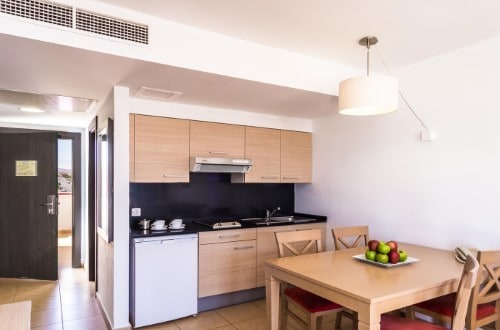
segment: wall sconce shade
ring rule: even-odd
[[[398,81],[394,78],[390,77],[368,76],[361,76],[342,81],[339,86],[339,113],[346,115],[353,115],[358,116],[384,114],[397,110],[398,106],[399,92]]]

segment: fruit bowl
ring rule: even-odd
[[[353,258],[361,261],[379,266],[385,268],[389,268],[396,267],[413,263],[419,260],[419,259],[411,257],[408,256],[406,260],[394,264],[392,263],[383,263],[367,259],[364,254],[360,254],[358,255],[354,255]]]

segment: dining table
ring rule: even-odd
[[[279,329],[280,287],[287,284],[299,287],[342,305],[346,308],[358,313],[358,330],[379,330],[381,314],[403,308],[419,302],[456,292],[464,265],[455,260],[453,251],[400,242],[399,249],[407,252],[409,261],[395,264],[380,264],[362,259],[367,247],[358,247],[350,249],[309,254],[267,260],[265,264],[266,282],[266,301],[268,328],[274,330]]]

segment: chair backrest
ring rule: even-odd
[[[278,247],[279,257],[284,257],[288,255],[296,255],[294,256],[310,253],[322,252],[322,246],[321,242],[322,238],[322,233],[320,229],[313,229],[309,230],[290,231],[282,232],[275,232],[275,235]],[[300,245],[294,244],[299,242],[304,243]]]
[[[470,317],[469,323],[476,327],[477,306],[483,304],[494,303],[497,311],[500,306],[500,250],[496,251],[478,251],[477,255],[477,259],[479,263],[479,270],[474,289],[472,294],[469,314],[468,317]],[[480,323],[483,325],[488,324],[499,319],[499,313],[494,313],[488,316],[488,319]]]
[[[347,249],[356,247],[361,244],[365,246],[368,244],[369,238],[369,231],[368,226],[354,226],[350,227],[343,227],[333,228],[332,231],[335,249],[336,250]]]
[[[479,263],[476,258],[469,254],[465,262],[462,275],[457,293],[455,305],[455,310],[454,314],[452,318],[451,327],[452,330],[463,330],[465,326],[468,307],[469,303],[471,299],[472,291],[475,285],[479,267]]]

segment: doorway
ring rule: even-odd
[[[73,155],[72,140],[65,138],[58,138],[58,145],[57,153],[58,157],[58,214],[58,247],[71,248],[72,246],[73,210]]]
[[[81,201],[81,133],[75,133],[9,128],[0,128],[0,192],[0,259],[0,277],[24,277],[38,279],[57,280],[58,256],[57,242],[58,224],[58,183],[57,174],[58,170],[57,154],[59,137],[71,141],[71,178],[72,183],[70,227],[71,233],[71,263],[74,268],[82,267],[81,237],[82,233]]]

